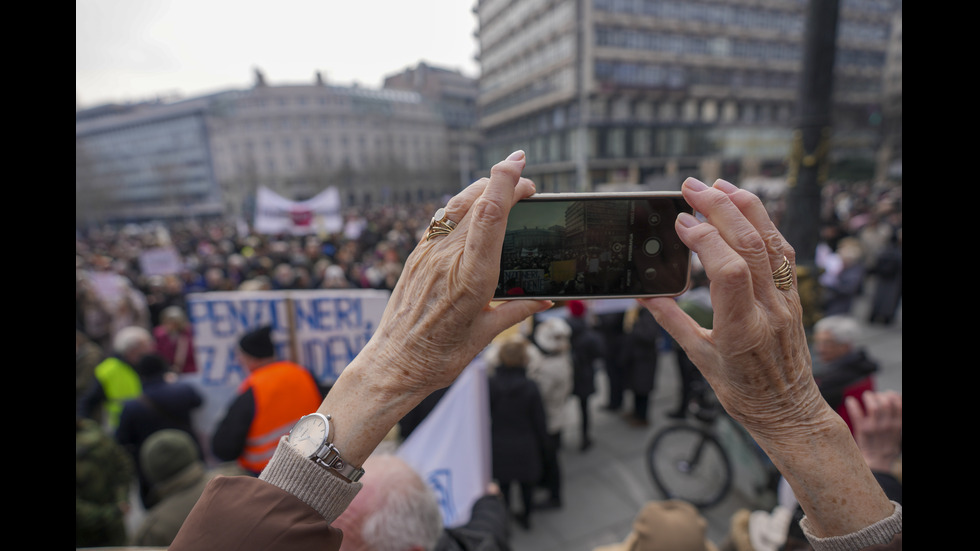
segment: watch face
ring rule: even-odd
[[[319,448],[326,438],[328,430],[327,422],[323,416],[318,414],[312,414],[302,418],[292,429],[289,436],[289,443],[297,449],[304,456],[312,456]]]

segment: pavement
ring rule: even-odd
[[[646,447],[655,433],[666,425],[677,422],[666,415],[675,407],[679,387],[676,364],[672,354],[664,354],[659,360],[656,386],[651,401],[651,422],[649,427],[637,428],[629,426],[618,414],[600,409],[605,400],[606,380],[601,372],[597,378],[598,391],[590,401],[593,412],[593,446],[584,452],[579,451],[579,437],[575,429],[565,431],[560,457],[563,479],[563,508],[533,512],[530,531],[512,523],[512,546],[514,551],[590,551],[600,545],[621,542],[629,532],[635,515],[646,501],[663,499],[649,475],[644,458]],[[876,376],[876,389],[902,391],[902,323],[900,312],[895,322],[889,326],[864,324],[861,345],[879,362],[880,370]],[[719,545],[728,533],[731,516],[740,508],[771,510],[775,502],[754,499],[739,491],[734,491],[722,503],[700,512],[708,521],[708,538]],[[868,301],[862,298],[854,308],[855,317],[864,320]],[[570,405],[570,414],[576,420],[569,425],[577,427],[577,406]],[[625,408],[630,406],[627,393]]]

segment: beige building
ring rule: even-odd
[[[518,148],[527,150],[529,162],[526,171],[544,192],[609,188],[677,188],[684,176],[741,178],[784,174],[796,115],[806,2],[795,0],[478,0],[481,77],[477,103],[484,144],[483,165]],[[875,114],[881,112],[883,72],[893,15],[902,8],[900,0],[842,0],[839,19],[831,157],[839,161],[855,160],[871,165],[882,138]]]
[[[240,207],[247,212],[256,187],[262,185],[290,199],[307,199],[332,186],[339,188],[343,205],[350,206],[428,200],[458,190],[457,178],[449,166],[449,134],[440,113],[417,92],[326,85],[320,77],[308,84],[270,85],[257,73],[256,85],[251,89],[233,94],[221,107],[214,110],[209,120],[216,179],[222,190],[227,212],[236,213]]]

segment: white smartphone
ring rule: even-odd
[[[555,300],[676,296],[687,290],[691,271],[691,252],[675,232],[674,222],[680,212],[694,213],[679,192],[625,192],[621,193],[543,193],[518,202],[510,212],[502,250],[500,272],[494,300],[535,299]]]

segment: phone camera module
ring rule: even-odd
[[[656,256],[661,252],[662,248],[662,244],[660,240],[655,237],[651,237],[646,240],[643,245],[643,250],[646,255],[651,256]]]

